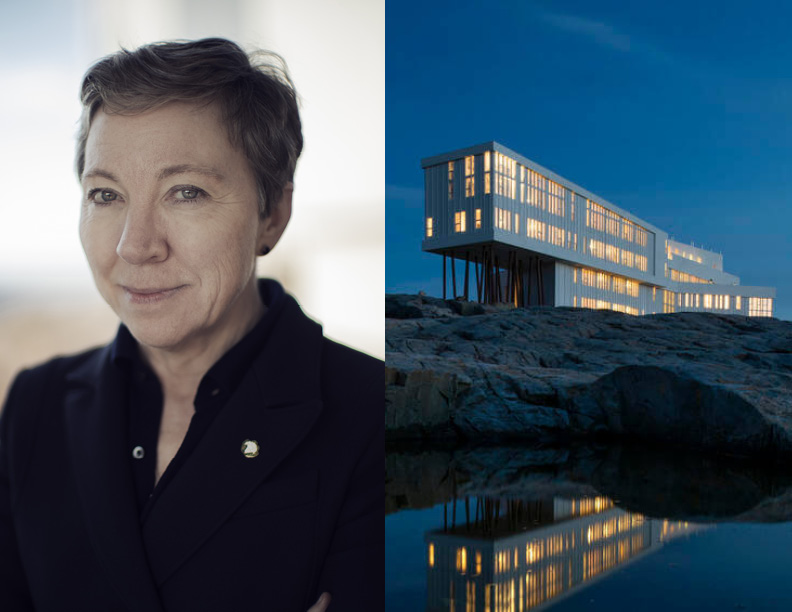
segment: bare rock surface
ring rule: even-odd
[[[563,308],[517,308],[489,306],[411,295],[390,295],[386,299],[386,429],[390,438],[446,438],[472,440],[515,438],[538,439],[555,436],[618,435],[678,443],[689,446],[743,454],[770,453],[786,455],[792,452],[792,322],[705,313],[681,313],[636,317],[614,312]]]

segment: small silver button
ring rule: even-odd
[[[144,448],[141,446],[136,446],[133,450],[132,454],[135,459],[141,459],[144,457],[145,453]]]
[[[220,393],[220,389],[219,388],[216,388],[210,392],[212,396],[216,396]]]

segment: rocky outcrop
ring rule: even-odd
[[[386,428],[390,438],[533,439],[601,434],[639,437],[737,453],[792,453],[792,323],[731,315],[684,313],[635,317],[614,312],[563,308],[524,308],[494,307],[418,296],[386,295]]]

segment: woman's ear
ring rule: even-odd
[[[280,200],[273,206],[269,206],[269,213],[267,217],[259,220],[259,229],[257,245],[257,255],[264,255],[271,251],[279,240],[283,233],[291,217],[292,205],[292,198],[294,187],[293,182],[289,182],[284,186]]]

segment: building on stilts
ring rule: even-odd
[[[421,160],[425,175],[425,206],[423,250],[443,256],[443,295],[488,303],[504,302],[520,306],[536,305],[610,309],[634,315],[664,312],[695,311],[772,317],[775,288],[740,285],[739,278],[723,270],[723,257],[719,253],[671,240],[666,232],[494,141]]]

